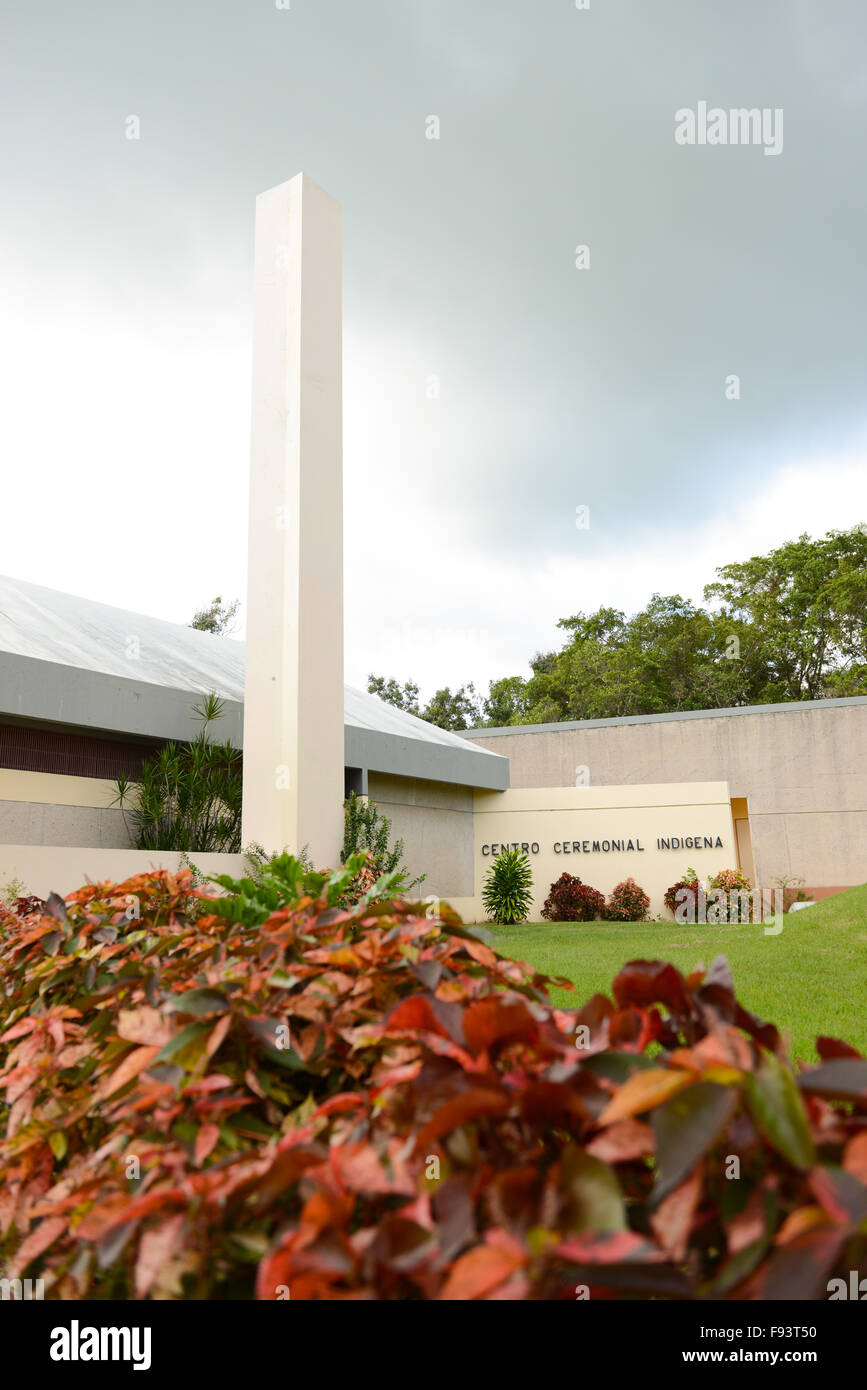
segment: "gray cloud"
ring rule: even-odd
[[[564,0],[372,0],[293,0],[290,10],[238,0],[66,5],[17,6],[2,58],[4,230],[7,269],[51,333],[52,316],[68,294],[98,305],[129,334],[140,322],[171,335],[177,313],[202,326],[197,365],[207,368],[207,324],[216,316],[231,323],[241,350],[247,345],[254,194],[304,168],[344,203],[347,345],[347,498],[358,508],[346,542],[349,566],[361,562],[379,516],[391,534],[417,529],[453,567],[485,561],[519,585],[542,560],[580,561],[589,579],[616,552],[634,568],[676,515],[725,516],[733,501],[760,492],[812,452],[849,452],[864,429],[865,319],[863,143],[867,110],[867,14],[860,0],[732,0],[724,6],[675,0],[594,0],[586,13]],[[777,159],[753,147],[678,147],[674,112],[702,101],[723,107],[783,108],[785,143]],[[172,618],[179,596],[225,588],[213,559],[159,592],[143,586],[139,604]],[[236,390],[197,395],[194,407],[232,414],[232,440],[248,403],[249,378],[239,371]],[[386,584],[387,629],[416,619],[425,589]],[[559,615],[582,606],[582,592],[556,591],[560,610],[538,611],[539,646]],[[215,549],[237,543],[238,509],[214,513]],[[593,523],[576,553],[575,505],[590,504]],[[149,412],[159,417],[163,384],[140,381]],[[97,423],[77,466],[109,445]],[[40,580],[33,556],[22,545],[15,572]],[[124,140],[123,121],[135,112],[143,123],[140,142]],[[741,400],[724,399],[726,374],[741,376]],[[170,427],[164,442],[173,471],[190,467],[188,453],[173,459]],[[575,269],[576,244],[590,244],[591,269]],[[441,118],[441,140],[425,140],[427,115]],[[440,401],[425,400],[427,376],[440,377]],[[507,623],[498,606],[472,622]],[[222,477],[247,462],[216,459]],[[504,627],[490,661],[500,660],[509,638]],[[86,585],[73,558],[67,585]]]

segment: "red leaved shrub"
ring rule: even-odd
[[[6,1276],[41,1275],[49,1298],[242,1297],[309,1299],[570,1299],[581,1284],[595,1297],[822,1299],[830,1279],[863,1267],[867,1187],[867,1061],[841,1042],[819,1039],[821,1065],[795,1073],[785,1061],[777,1031],[739,1006],[724,957],[686,978],[668,963],[634,960],[577,1012],[551,1007],[543,978],[526,965],[499,959],[447,910],[438,922],[400,900],[344,911],[333,904],[342,884],[299,875],[284,864],[259,884],[246,880],[192,924],[190,876],[157,873],[48,900],[44,912],[12,921],[0,946],[0,1255]],[[128,894],[136,894],[142,916],[126,922]]]
[[[564,872],[556,882],[551,885],[549,893],[541,912],[542,917],[550,921],[585,922],[596,920],[603,915],[605,907],[605,897],[594,888],[583,884],[579,877]]]
[[[664,904],[670,911],[675,912],[680,908],[682,912],[686,909],[687,920],[693,921],[700,920],[699,910],[703,894],[697,878],[686,877],[672,884],[664,893]]]
[[[615,886],[604,909],[605,920],[614,921],[641,922],[645,920],[650,908],[650,898],[631,876]]]
[[[26,895],[16,898],[13,910],[15,914],[20,917],[41,911],[44,907],[44,900],[35,895]]]

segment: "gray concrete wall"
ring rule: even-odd
[[[191,708],[202,699],[197,691],[175,689],[149,682],[3,652],[0,688],[0,714],[27,721],[39,720],[84,731],[119,733],[129,737],[187,740],[195,738],[202,724]],[[236,700],[224,699],[224,714],[213,728],[214,738],[240,748],[242,741],[243,704]]]
[[[757,880],[768,887],[781,875],[804,877],[808,889],[852,886],[867,881],[867,698],[855,699],[616,720],[472,731],[472,740],[511,759],[511,784],[514,788],[575,785],[577,768],[588,767],[590,785],[728,780],[731,797],[747,797]]]
[[[0,844],[8,845],[83,846],[125,849],[133,848],[127,831],[122,812],[118,809],[87,806],[0,800]]]
[[[451,786],[437,782],[371,773],[369,779],[369,796],[392,822],[392,841],[401,837],[405,843],[404,860],[413,876],[423,873],[427,876],[419,891],[423,895],[434,894],[444,897],[471,897],[474,891],[473,854],[473,791],[468,788]]]

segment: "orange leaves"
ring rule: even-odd
[[[703,1174],[700,1166],[676,1188],[664,1197],[651,1217],[651,1228],[658,1242],[674,1261],[681,1262],[685,1257],[702,1191]]]
[[[595,1137],[586,1147],[588,1153],[608,1163],[628,1162],[651,1155],[654,1149],[653,1133],[651,1127],[645,1123],[630,1118],[615,1122]]]
[[[531,1125],[547,1124],[571,1128],[576,1123],[589,1118],[588,1112],[575,1088],[567,1084],[548,1081],[533,1081],[519,1092],[518,1099],[521,1116]]]
[[[333,1097],[318,1107],[315,1113],[319,1115],[330,1116],[364,1109],[366,1102],[363,1093],[358,1092],[354,1093],[343,1093]]]
[[[284,1290],[291,1296],[290,1280],[292,1268],[293,1246],[297,1241],[297,1237],[294,1233],[283,1239],[277,1249],[270,1253],[260,1261],[256,1276],[256,1299],[270,1301],[279,1298]],[[298,1281],[293,1278],[296,1288],[296,1300],[299,1296]]]
[[[160,1050],[172,1037],[172,1027],[159,1010],[144,1004],[133,1010],[120,1010],[118,1016],[117,1033],[123,1039],[143,1045],[153,1046]]]
[[[135,1293],[137,1298],[144,1298],[165,1273],[167,1268],[183,1247],[186,1218],[182,1213],[169,1218],[159,1225],[144,1232],[139,1243],[134,1276]]]
[[[12,1071],[5,1079],[6,1103],[11,1105],[22,1095],[27,1092],[39,1074],[38,1068],[34,1066],[21,1066]]]
[[[109,1232],[119,1226],[125,1226],[166,1208],[176,1208],[186,1206],[186,1199],[180,1191],[165,1188],[161,1188],[134,1198],[116,1198],[111,1204],[104,1207],[98,1205],[84,1218],[76,1232],[81,1239],[100,1240]]]
[[[527,1256],[523,1245],[501,1232],[489,1233],[488,1242],[475,1248],[457,1259],[439,1295],[440,1300],[447,1301],[479,1299],[491,1294],[506,1283],[526,1262]]]
[[[41,1018],[30,1015],[8,1028],[0,1037],[0,1042],[8,1042],[26,1036],[35,1029],[43,1026],[44,1022]]]
[[[11,1262],[9,1277],[16,1278],[35,1260],[45,1252],[67,1229],[66,1219],[59,1217],[53,1217],[39,1223],[20,1244]]]
[[[486,1117],[501,1117],[508,1113],[511,1105],[510,1098],[503,1092],[471,1087],[439,1107],[418,1135],[415,1145],[416,1151],[420,1152],[441,1136],[469,1122]]]
[[[360,1142],[337,1145],[331,1151],[332,1166],[345,1187],[356,1193],[398,1193],[404,1195],[415,1196],[416,1186],[402,1162],[387,1169],[373,1144]]]
[[[498,964],[498,958],[494,952],[482,942],[467,938],[462,941],[463,949],[477,962],[487,967],[492,968]]]
[[[97,1093],[98,1099],[104,1099],[116,1093],[142,1072],[154,1059],[161,1049],[157,1046],[141,1046],[127,1054],[121,1064],[104,1079]]]
[[[404,1000],[391,1010],[388,1016],[386,1027],[389,1032],[408,1032],[427,1031],[446,1036],[446,1031],[441,1025],[428,998],[420,994]]]
[[[854,1136],[847,1144],[844,1152],[843,1161],[844,1169],[858,1179],[867,1187],[867,1131],[862,1131]]]
[[[62,1297],[181,1298],[195,1290],[261,1298],[503,1300],[572,1298],[579,1280],[601,1296],[725,1297],[734,1289],[812,1296],[817,1270],[851,1256],[847,1244],[867,1215],[867,1063],[836,1039],[822,1041],[822,1066],[797,1076],[782,1066],[776,1031],[741,1010],[724,960],[688,977],[661,961],[632,961],[617,975],[613,1000],[598,993],[576,1013],[545,1004],[546,979],[522,963],[505,961],[461,930],[417,916],[408,905],[379,903],[357,914],[272,890],[267,906],[241,889],[202,919],[188,878],[152,872],[119,887],[97,884],[70,896],[64,916],[38,913],[5,925],[0,944],[0,1084],[11,1107],[0,1143],[0,1230],[7,1253],[55,1277]],[[120,906],[135,893],[141,913],[130,928]],[[726,1157],[737,1156],[742,1187],[727,1182]]]
[[[464,1034],[468,1048],[476,1052],[487,1050],[499,1043],[506,1044],[510,1042],[535,1042],[539,1034],[538,1025],[522,1001],[507,1002],[496,996],[473,1002],[465,1010],[463,1020]]]
[[[694,1078],[688,1071],[653,1068],[636,1072],[620,1087],[599,1118],[599,1125],[610,1125],[619,1120],[644,1113],[654,1108],[693,1082]]]
[[[228,1013],[218,1021],[208,1036],[205,1046],[205,1054],[208,1059],[212,1058],[219,1050],[226,1038],[232,1025],[232,1016]]]
[[[786,1245],[799,1238],[808,1231],[817,1226],[828,1226],[829,1219],[822,1207],[816,1204],[812,1204],[797,1209],[789,1214],[775,1237],[775,1245]]]
[[[194,1147],[194,1161],[197,1166],[201,1166],[213,1151],[219,1141],[220,1135],[219,1125],[212,1123],[206,1123],[201,1126],[197,1134]]]

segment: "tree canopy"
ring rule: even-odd
[[[653,594],[643,610],[630,616],[610,606],[560,619],[558,625],[567,635],[559,651],[538,653],[530,659],[531,676],[509,675],[490,682],[487,696],[478,695],[472,683],[438,690],[426,706],[419,706],[417,684],[370,676],[368,691],[441,727],[453,730],[696,710],[867,694],[867,527],[863,524],[813,540],[806,534],[763,555],[716,569],[717,579],[704,588],[705,608],[677,595]]]
[[[208,606],[197,611],[189,625],[191,628],[209,632],[215,635],[223,635],[233,630],[236,616],[239,606],[239,600],[235,599],[230,603],[224,605],[221,596],[216,596]]]

